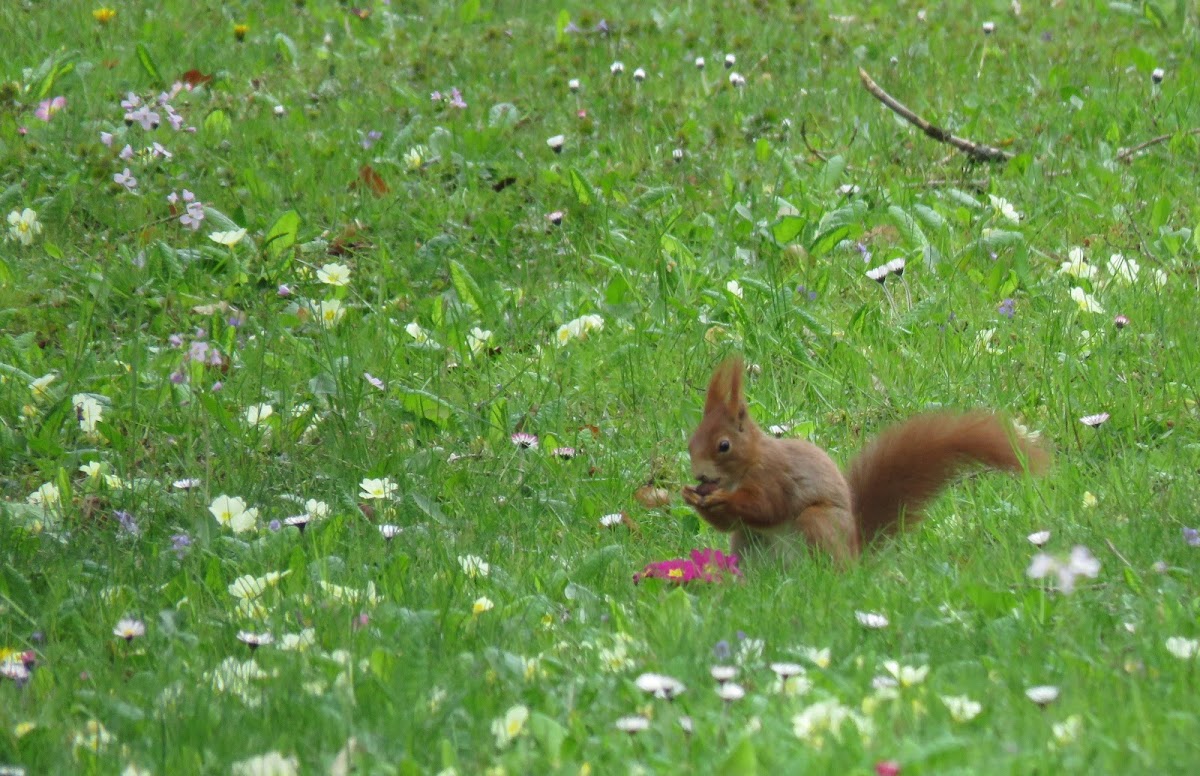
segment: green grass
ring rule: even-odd
[[[760,2],[723,10],[603,4],[585,11],[528,3],[364,3],[365,20],[333,0],[121,4],[106,25],[83,3],[67,0],[0,7],[0,215],[32,208],[43,229],[30,243],[0,242],[0,651],[36,654],[28,682],[0,679],[0,762],[34,773],[215,772],[273,750],[324,773],[352,737],[361,773],[461,773],[872,772],[892,759],[907,773],[1183,772],[1195,757],[1197,661],[1173,656],[1166,639],[1200,637],[1197,557],[1180,530],[1200,523],[1196,376],[1197,138],[1180,136],[1122,164],[1118,149],[1200,125],[1196,10],[1187,2],[1029,4],[1018,17],[1002,2],[969,11],[945,4],[873,3],[846,21],[842,4]],[[743,583],[676,588],[630,578],[648,562],[723,543],[677,497],[690,475],[685,451],[712,367],[733,351],[762,368],[747,389],[761,424],[789,423],[844,462],[876,431],[931,405],[1002,408],[1043,434],[1057,458],[1045,479],[975,476],[946,491],[923,525],[840,573],[819,557],[790,568],[748,565]],[[857,67],[930,121],[1016,154],[1006,166],[975,166],[895,119],[858,84]],[[1103,566],[1067,597],[1026,577],[1035,530],[1051,530],[1050,553],[1088,546]],[[152,99],[191,69],[213,80],[170,101],[192,132],[125,126],[121,98]],[[800,740],[792,718],[831,698],[864,716],[871,730]],[[803,647],[830,648],[828,667],[807,666],[810,692],[780,696],[767,665]],[[725,705],[713,691],[714,648],[763,642],[739,667],[746,698]],[[930,669],[924,682],[881,700],[871,685],[889,660]],[[258,509],[256,530],[235,534],[208,511],[222,493]],[[668,673],[689,687],[674,704],[647,698],[633,683],[645,671]],[[207,208],[198,232],[182,226],[166,195],[189,189]],[[327,502],[330,515],[300,531],[267,525],[303,511],[307,498]],[[500,747],[492,723],[518,704],[531,713],[518,738]],[[286,574],[242,610],[230,584],[272,572]],[[960,694],[983,704],[977,719],[955,723],[939,697]],[[909,269],[883,292],[864,270],[901,256]],[[597,314],[604,328],[559,346],[559,326]],[[1098,271],[1090,281],[1058,273],[1075,246]],[[1117,252],[1141,265],[1137,281],[1122,285],[1105,267]],[[388,477],[398,488],[391,500],[360,499],[361,480]],[[633,495],[649,481],[671,491],[671,504],[648,510]],[[74,407],[85,393],[102,406],[102,420],[86,434]],[[112,738],[96,752],[73,743],[94,719]],[[350,268],[347,286],[324,285],[315,272],[332,261]],[[323,327],[308,302],[340,301],[343,318]],[[127,643],[111,633],[123,617],[142,619],[147,632]],[[251,653],[237,631],[272,632],[277,642]],[[1039,709],[1024,690],[1055,684],[1059,700]],[[645,733],[618,733],[618,717],[651,715]],[[1085,312],[1069,296],[1074,285],[1095,296],[1104,312]],[[27,498],[49,482],[62,502],[44,509]],[[599,517],[624,510],[637,528],[602,529]],[[889,628],[863,629],[855,611],[885,612]],[[231,677],[229,659],[255,661],[261,677]],[[160,141],[172,158],[117,158]],[[219,366],[187,358],[198,340],[220,355]],[[747,85],[731,87],[721,61],[729,51]],[[41,122],[38,102],[62,95],[67,107]],[[279,642],[309,627],[315,643],[288,651]],[[470,578],[458,558],[480,556],[491,573]],[[513,432],[538,434],[538,450],[516,450]],[[1007,199],[1024,217],[1008,221],[988,196]],[[477,326],[493,335],[473,354],[467,335]],[[429,99],[458,87],[465,109]],[[113,180],[126,166],[139,181],[134,194]],[[207,235],[246,228],[233,248]],[[246,410],[264,403],[274,413],[252,426]],[[1112,419],[1093,430],[1078,419],[1102,411]],[[1053,728],[1072,719],[1078,735],[1059,741]],[[415,321],[438,347],[417,347]],[[388,543],[377,525],[403,529]]]

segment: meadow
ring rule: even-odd
[[[1197,276],[1200,97],[1197,6],[1185,0],[1057,3],[773,2],[680,5],[260,0],[93,3],[0,3],[0,773],[473,774],[750,773],[1185,773],[1200,763],[1200,587]],[[687,582],[633,577],[650,563],[728,544],[681,501],[679,488],[693,482],[686,449],[713,367],[733,353],[754,366],[745,388],[759,424],[819,444],[844,463],[883,427],[933,406],[1003,410],[1055,452],[1046,476],[970,475],[946,491],[921,527],[872,549],[845,571],[818,555],[790,565],[742,560],[740,574]],[[982,161],[916,130],[865,89],[859,71],[931,123],[1000,153]]]

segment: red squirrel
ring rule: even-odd
[[[844,477],[828,454],[814,444],[798,439],[777,439],[762,432],[750,417],[743,393],[743,360],[736,356],[718,366],[708,387],[703,419],[688,442],[692,469],[699,484],[683,487],[682,498],[718,531],[731,532],[731,551],[739,554],[749,548],[779,548],[781,537],[799,534],[807,544],[829,554],[838,566],[859,555],[873,540],[919,522],[923,507],[956,475],[971,463],[1013,472],[1045,470],[1049,460],[1047,452],[993,413],[981,411],[962,413],[936,412],[919,415],[882,432],[852,461]]]

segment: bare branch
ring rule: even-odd
[[[1120,150],[1116,156],[1116,160],[1125,163],[1129,163],[1142,151],[1153,146],[1170,140],[1180,133],[1170,133],[1153,138],[1137,145],[1133,147]],[[1200,127],[1196,127],[1182,132],[1184,136],[1200,134]]]
[[[882,89],[863,68],[859,68],[859,75],[864,87],[875,97],[892,111],[919,129],[926,135],[933,139],[950,145],[977,161],[996,162],[1006,162],[1013,158],[1012,154],[998,148],[974,142],[954,135],[948,131],[934,125],[911,110]]]

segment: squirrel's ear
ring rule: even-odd
[[[721,364],[714,372],[708,386],[704,408],[704,414],[709,415],[723,410],[727,405],[728,390],[727,385],[728,383],[725,364]]]
[[[731,358],[722,365],[722,369],[728,374],[729,383],[727,401],[727,406],[731,414],[735,416],[745,412],[745,403],[742,390],[743,376],[743,363],[740,356]]]
[[[743,363],[741,357],[735,356],[721,363],[714,372],[708,388],[704,410],[706,415],[721,412],[742,420],[746,413],[746,405],[742,391],[743,373]]]

